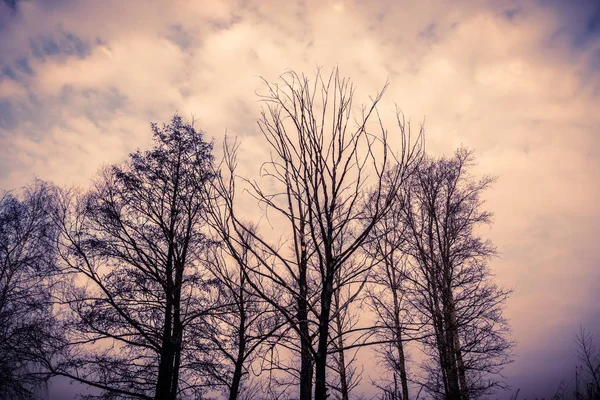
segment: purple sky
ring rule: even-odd
[[[185,116],[194,115],[198,125],[219,143],[226,131],[243,139],[240,170],[256,173],[255,160],[264,159],[268,152],[256,128],[259,107],[255,93],[261,86],[259,75],[272,80],[288,68],[312,74],[317,64],[329,69],[336,65],[357,84],[360,97],[375,93],[389,79],[391,85],[381,106],[393,111],[394,101],[414,122],[426,121],[428,151],[436,155],[451,153],[460,143],[475,149],[479,162],[476,172],[500,176],[497,184],[487,194],[487,207],[495,213],[495,224],[483,233],[494,241],[502,256],[491,264],[500,283],[516,289],[505,310],[512,326],[518,358],[504,371],[514,389],[521,387],[522,397],[551,396],[561,379],[571,380],[574,369],[574,338],[581,324],[600,336],[600,120],[600,4],[597,0],[549,1],[349,1],[309,0],[293,2],[265,1],[75,1],[68,0],[16,1],[0,1],[0,189],[20,188],[35,176],[62,184],[85,184],[101,164],[119,161],[135,147],[144,147],[150,142],[149,121],[167,121],[175,110]],[[73,388],[56,382],[50,389],[54,395]]]

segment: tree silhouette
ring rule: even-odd
[[[70,344],[62,361],[54,366],[54,373],[100,388],[114,397],[165,400],[203,391],[202,381],[188,363],[190,356],[187,351],[188,326],[195,324],[218,306],[214,293],[217,289],[215,279],[208,274],[202,260],[202,250],[212,244],[206,238],[203,216],[207,199],[206,185],[213,177],[212,145],[204,141],[202,134],[176,116],[162,127],[152,124],[153,146],[149,151],[132,153],[126,163],[103,169],[91,190],[83,194],[64,191],[55,216],[61,231],[59,250],[65,273],[73,277],[72,284],[65,292],[64,302],[68,307],[65,323],[65,333]]]
[[[589,400],[595,400],[600,399],[600,351],[595,345],[593,335],[582,327],[576,338],[577,351],[577,355],[581,363],[581,367],[577,369],[576,374],[576,393],[575,391],[576,400],[582,399]]]
[[[330,352],[330,327],[339,311],[332,311],[333,297],[339,286],[360,282],[370,263],[354,263],[351,269],[349,262],[368,238],[370,231],[389,209],[397,192],[419,159],[422,141],[411,143],[401,124],[400,129],[402,148],[398,159],[389,148],[386,131],[375,109],[384,92],[380,92],[358,116],[353,111],[354,88],[349,79],[341,77],[337,68],[326,78],[319,72],[312,83],[305,77],[292,72],[284,74],[279,83],[265,83],[267,92],[262,98],[265,104],[259,126],[272,152],[272,158],[263,165],[262,172],[270,186],[262,186],[255,182],[249,182],[253,195],[267,210],[275,212],[284,220],[288,230],[290,246],[281,246],[271,242],[257,232],[238,215],[234,208],[234,193],[231,185],[222,185],[220,194],[228,199],[231,230],[237,240],[248,247],[261,264],[246,269],[249,283],[257,293],[278,310],[296,336],[295,344],[300,358],[300,399],[310,399],[314,374],[314,399],[322,400],[327,397],[327,359]],[[375,207],[367,214],[366,195],[367,187],[372,187]],[[383,190],[382,178],[394,165],[387,190]],[[363,286],[358,284],[350,297],[354,299]],[[247,234],[254,243],[246,243]]]
[[[475,228],[491,222],[492,213],[483,210],[482,192],[490,186],[495,179],[486,176],[476,181],[468,172],[473,163],[472,152],[460,147],[451,158],[429,159],[422,163],[406,193],[405,221],[408,231],[408,251],[412,265],[405,274],[413,287],[409,290],[411,302],[423,324],[431,329],[422,341],[430,359],[422,365],[429,377],[423,384],[428,392],[435,397],[452,400],[476,398],[487,394],[492,388],[504,385],[499,374],[503,366],[511,361],[510,352],[513,343],[508,340],[508,325],[502,314],[502,308],[510,292],[495,285],[487,261],[496,254],[493,245],[479,236]]]
[[[21,196],[5,192],[0,198],[0,399],[33,399],[37,388],[45,381],[46,377],[43,360],[52,356],[52,350],[55,346],[55,320],[52,314],[52,294],[53,276],[56,272],[54,239],[55,233],[50,216],[53,195],[52,188],[46,183],[37,181],[23,189]]]

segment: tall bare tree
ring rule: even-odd
[[[508,339],[508,325],[501,312],[510,291],[496,286],[487,263],[497,253],[489,240],[484,240],[477,232],[478,227],[491,222],[492,214],[482,209],[483,205],[482,194],[494,181],[493,177],[473,178],[468,171],[473,164],[472,152],[460,147],[451,158],[429,159],[421,165],[406,193],[405,224],[408,230],[408,250],[413,267],[405,274],[414,286],[412,300],[422,322],[431,328],[430,334],[422,340],[431,358],[424,366],[430,377],[424,384],[430,394],[452,400],[476,398],[503,384],[499,374],[503,366],[510,361],[512,343]]]
[[[206,239],[203,215],[207,198],[206,184],[213,178],[212,145],[204,141],[202,134],[176,116],[162,127],[152,124],[153,146],[149,151],[132,153],[127,162],[104,169],[89,192],[78,196],[63,191],[62,201],[57,203],[56,221],[60,229],[59,251],[65,272],[73,277],[72,286],[65,293],[65,303],[68,307],[65,329],[70,345],[64,359],[54,366],[54,372],[101,389],[115,398],[141,398],[161,400],[175,400],[178,396],[201,392],[202,383],[188,366],[189,355],[186,351],[187,327],[214,309],[212,292],[217,290],[202,264],[202,250],[211,243]]]
[[[399,123],[401,150],[397,155],[389,148],[388,133],[376,111],[384,91],[375,96],[368,107],[362,107],[357,114],[353,108],[354,85],[336,69],[328,76],[323,76],[319,71],[313,81],[294,72],[285,73],[277,84],[265,82],[267,93],[261,98],[265,104],[259,126],[272,152],[271,158],[261,169],[269,186],[249,181],[251,191],[268,212],[275,212],[285,225],[284,244],[273,243],[242,220],[235,210],[231,186],[224,187],[221,194],[229,199],[230,223],[238,241],[244,242],[248,234],[254,243],[246,243],[260,264],[247,269],[248,282],[254,290],[278,310],[296,336],[300,355],[300,399],[311,399],[314,367],[314,399],[323,400],[327,397],[327,360],[330,349],[330,327],[336,316],[332,308],[333,297],[337,288],[336,275],[342,285],[353,282],[369,268],[369,263],[356,263],[357,269],[345,269],[345,275],[340,277],[340,271],[368,238],[372,228],[385,214],[395,199],[395,195],[417,164],[422,148],[421,135],[412,143],[403,123]],[[367,212],[367,188],[372,190],[375,207]],[[387,188],[383,190],[382,177],[393,169]],[[262,281],[269,281],[269,290],[262,285]]]
[[[365,249],[376,262],[370,274],[370,285],[367,291],[367,298],[371,311],[375,314],[377,322],[374,327],[374,333],[379,340],[376,350],[381,357],[383,366],[391,374],[379,380],[375,383],[394,400],[407,400],[409,396],[407,357],[406,343],[410,340],[411,331],[418,331],[420,327],[416,325],[410,309],[410,303],[406,300],[409,282],[406,278],[407,258],[406,251],[407,234],[403,216],[406,205],[402,193],[398,193],[398,198],[385,217],[381,219],[371,232],[372,239],[365,245]]]
[[[52,189],[47,183],[37,181],[25,188],[19,196],[5,191],[0,197],[0,399],[33,399],[36,391],[46,378],[43,360],[52,355],[51,351],[55,342],[55,321],[52,314],[52,277],[56,272],[54,243],[55,231],[51,222]]]

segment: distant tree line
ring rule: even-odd
[[[0,399],[33,399],[49,377],[60,376],[96,388],[87,398],[110,399],[343,399],[361,398],[359,387],[367,369],[377,365],[382,372],[372,382],[382,400],[429,398],[455,400],[478,399],[505,385],[501,372],[512,356],[508,323],[501,313],[510,291],[497,285],[489,265],[497,250],[479,228],[492,222],[492,214],[484,208],[483,194],[495,178],[472,176],[473,152],[461,147],[448,157],[435,158],[425,153],[423,128],[415,133],[397,110],[395,129],[389,133],[377,109],[386,87],[366,105],[354,105],[355,86],[336,69],[329,76],[318,72],[313,80],[289,71],[276,83],[265,82],[259,126],[271,157],[261,161],[259,180],[237,175],[238,142],[225,139],[222,159],[215,160],[213,146],[200,131],[177,115],[166,125],[152,125],[153,141],[149,150],[134,152],[122,163],[102,168],[87,189],[61,188],[39,180],[17,192],[5,192],[0,199]],[[261,208],[263,216],[247,213],[249,197]]]

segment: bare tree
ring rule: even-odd
[[[51,351],[55,341],[55,321],[52,315],[52,277],[56,272],[54,244],[55,231],[52,225],[50,215],[52,199],[52,191],[49,185],[38,181],[24,188],[20,196],[5,192],[0,198],[0,399],[33,399],[36,391],[46,378],[43,360],[52,355]]]
[[[279,397],[274,391],[273,384],[287,388],[291,383],[272,374],[276,370],[282,370],[296,377],[300,382],[300,399],[308,399],[312,398],[312,387],[314,371],[312,348],[315,336],[309,322],[310,303],[315,294],[311,284],[309,262],[311,252],[308,248],[308,233],[306,228],[308,211],[300,199],[289,198],[293,202],[292,209],[299,217],[291,216],[293,222],[297,218],[300,226],[295,232],[296,248],[298,252],[295,256],[295,260],[290,260],[279,254],[282,246],[278,243],[271,245],[265,240],[260,238],[253,223],[244,221],[236,213],[237,193],[236,188],[237,142],[232,145],[226,140],[223,147],[224,156],[219,177],[215,182],[214,189],[217,194],[213,198],[222,199],[222,203],[214,202],[209,214],[212,225],[239,264],[250,286],[263,299],[282,315],[286,323],[298,337],[298,341],[290,340],[285,334],[277,343],[285,349],[299,354],[300,367],[280,364],[278,347],[272,347],[270,353],[270,366],[266,368],[269,372],[269,390],[274,396]],[[271,274],[258,271],[261,265],[272,265],[273,271],[278,262],[288,269],[291,282],[287,282],[282,276],[276,284],[277,274],[274,270]],[[254,266],[247,263],[247,250],[258,261],[258,265]],[[281,290],[278,286],[284,286],[285,290]]]
[[[509,362],[512,343],[507,339],[508,325],[502,314],[503,306],[510,292],[496,285],[487,263],[495,254],[495,249],[490,242],[483,239],[475,232],[478,226],[491,223],[492,214],[483,210],[482,192],[490,186],[495,179],[488,177],[476,180],[468,172],[473,163],[472,153],[461,147],[451,158],[429,159],[421,165],[406,193],[405,221],[409,234],[408,246],[412,267],[406,274],[414,287],[411,298],[422,324],[430,327],[430,335],[426,335],[422,341],[430,360],[422,365],[428,374],[428,380],[423,383],[430,394],[447,399],[466,399],[479,397],[504,384],[499,377],[502,366]]]
[[[260,370],[251,371],[258,357],[264,356],[264,348],[268,346],[282,326],[279,317],[261,297],[256,295],[248,284],[244,270],[251,262],[251,254],[246,247],[229,248],[227,237],[221,239],[215,238],[223,244],[209,249],[210,271],[218,283],[219,291],[222,307],[216,312],[210,314],[204,319],[195,323],[191,329],[200,329],[196,337],[204,337],[209,343],[196,350],[196,356],[203,369],[208,369],[209,378],[215,388],[224,387],[223,394],[232,400],[240,398],[252,398],[261,388],[252,381],[253,375],[260,375]],[[225,233],[225,230],[218,230],[218,235]],[[213,202],[220,201],[216,197]]]
[[[338,285],[335,280],[337,275],[341,286],[354,281],[370,267],[369,263],[357,263],[358,269],[347,269],[342,277],[340,271],[368,238],[370,230],[385,214],[395,199],[395,195],[415,166],[421,154],[421,136],[413,143],[400,123],[401,154],[397,155],[389,149],[388,136],[376,108],[383,94],[383,90],[357,115],[353,109],[354,86],[335,69],[327,78],[318,73],[313,82],[293,72],[285,73],[278,84],[265,82],[267,93],[261,99],[266,103],[259,126],[272,151],[272,157],[261,169],[264,177],[269,181],[269,186],[247,181],[253,194],[268,212],[275,212],[287,227],[288,235],[278,245],[258,233],[236,214],[231,186],[224,186],[221,195],[228,198],[231,229],[237,239],[248,247],[260,264],[247,269],[248,282],[256,292],[278,310],[296,336],[301,362],[299,374],[301,399],[311,399],[314,367],[314,398],[320,400],[327,398],[327,358],[330,351],[330,327],[337,314],[332,308],[333,297]],[[366,189],[372,189],[375,208],[366,213]],[[387,191],[383,190],[382,177],[389,172],[394,165]],[[253,240],[252,246],[244,239],[248,234]],[[269,288],[263,285],[261,281],[269,281]]]
[[[376,346],[376,350],[382,360],[382,365],[391,374],[374,382],[390,399],[399,400],[407,400],[409,396],[407,358],[406,343],[411,340],[410,331],[420,331],[421,326],[416,325],[410,309],[410,303],[406,298],[410,283],[406,277],[407,259],[407,231],[404,219],[405,200],[401,191],[390,210],[375,226],[371,233],[371,238],[364,247],[366,252],[374,259],[374,266],[370,273],[370,284],[367,291],[367,298],[370,309],[376,317],[376,323],[373,327],[373,332],[379,340]]]
[[[582,364],[576,371],[576,400],[582,399],[589,400],[595,400],[600,399],[600,352],[594,343],[594,339],[593,335],[582,327],[576,339],[577,351],[577,355]],[[581,379],[583,379],[583,392],[581,389]]]
[[[73,276],[72,285],[65,292],[65,327],[69,345],[64,358],[53,367],[55,373],[100,388],[112,398],[139,398],[162,400],[174,400],[181,395],[202,392],[202,382],[188,365],[189,357],[185,343],[189,338],[187,327],[214,309],[214,282],[203,266],[202,251],[211,243],[206,239],[203,217],[207,196],[205,185],[212,179],[212,145],[204,141],[201,133],[175,115],[170,123],[162,126],[152,125],[153,143],[151,150],[133,152],[127,162],[104,169],[90,191],[82,195],[64,192],[56,210],[56,221],[60,229],[59,251],[66,274]]]

